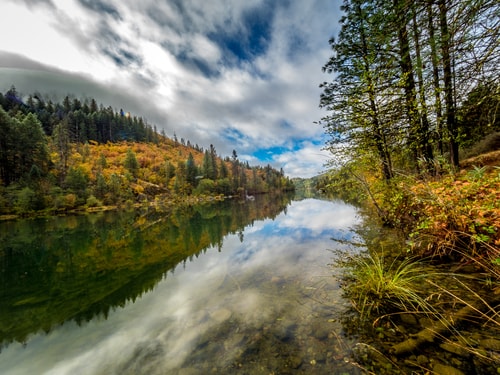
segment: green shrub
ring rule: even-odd
[[[85,198],[86,194],[87,187],[89,179],[86,173],[80,166],[76,168],[70,168],[67,175],[65,180],[65,184],[67,187],[69,189],[80,197]]]
[[[102,202],[95,197],[95,196],[92,195],[87,198],[86,203],[87,207],[98,207],[102,206]]]
[[[216,186],[214,181],[210,179],[202,179],[199,183],[194,192],[195,195],[199,195],[215,193],[216,191]]]
[[[19,214],[23,214],[38,210],[43,209],[44,206],[43,201],[43,197],[30,188],[26,187],[18,192],[15,206],[16,210]]]
[[[34,204],[35,194],[33,190],[27,187],[26,187],[19,192],[17,197],[16,206],[18,213],[26,213],[32,211],[34,208]]]

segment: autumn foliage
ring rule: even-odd
[[[401,228],[409,231],[410,247],[412,252],[421,256],[444,257],[459,257],[466,261],[473,258],[495,263],[500,261],[500,167],[477,167],[431,180],[424,179],[406,178],[401,180],[396,188],[397,194],[391,197],[392,202],[387,205],[391,220]]]
[[[63,103],[44,103],[40,98],[36,103],[32,96],[26,105],[13,88],[6,95],[0,97],[0,215],[11,214],[31,214],[35,212],[58,212],[76,209],[139,204],[173,204],[187,199],[196,200],[227,196],[245,197],[249,195],[288,190],[293,190],[293,184],[284,174],[268,165],[252,167],[246,162],[240,161],[235,150],[231,158],[218,155],[213,145],[206,149],[184,140],[171,139],[162,134],[139,118],[124,116],[123,111],[115,112],[111,108],[97,107],[94,100],[82,102],[66,98]]]

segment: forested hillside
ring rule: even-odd
[[[25,100],[13,87],[0,97],[0,214],[25,214],[37,211],[63,211],[81,207],[129,204],[151,201],[177,201],[190,195],[206,195],[241,196],[294,189],[293,184],[281,171],[276,170],[269,165],[253,167],[239,160],[235,149],[230,157],[220,157],[213,145],[206,149],[182,139],[170,139],[143,120],[124,111],[98,105],[94,99],[70,99],[67,95],[62,103],[54,103],[50,100],[45,100],[41,94],[28,95]]]

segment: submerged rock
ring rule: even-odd
[[[286,361],[290,368],[296,369],[300,367],[302,365],[303,359],[298,355],[290,355],[290,356],[287,361]]]
[[[459,370],[454,367],[438,363],[434,363],[433,369],[434,373],[442,375],[466,375],[460,370]]]
[[[192,367],[185,367],[187,368],[182,368],[178,371],[177,375],[201,375],[202,373],[202,371]]]
[[[232,312],[228,309],[222,308],[211,313],[210,316],[212,319],[219,323],[221,323],[227,320],[232,316]]]
[[[440,348],[446,351],[463,357],[467,357],[470,353],[461,345],[458,343],[451,343],[445,342],[447,343],[441,343]]]
[[[491,338],[486,338],[488,339],[482,339],[479,341],[479,345],[483,348],[488,350],[499,351],[500,351],[500,340]]]
[[[330,332],[330,328],[328,324],[328,323],[320,321],[315,321],[311,326],[311,335],[316,338],[320,340],[324,340],[329,337],[328,336]]]
[[[420,365],[424,365],[428,363],[429,363],[429,359],[424,355],[418,355],[417,358],[417,363]]]
[[[404,324],[412,326],[415,326],[419,324],[416,318],[413,314],[401,314],[400,317],[401,320]]]

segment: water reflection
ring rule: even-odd
[[[290,203],[290,197],[274,196],[271,205],[270,196],[245,204],[231,201],[180,209],[167,213],[156,210],[141,212],[116,212],[77,217],[65,217],[0,223],[0,345],[15,341],[26,342],[30,334],[42,330],[49,332],[52,327],[71,319],[81,324],[97,315],[107,316],[114,307],[124,306],[128,300],[134,300],[153,288],[164,276],[165,272],[175,267],[178,263],[198,255],[210,246],[221,247],[224,236],[241,230],[255,220],[275,217]]]
[[[239,220],[208,212],[198,217],[203,222],[212,218],[233,223],[225,239],[213,240],[205,252],[149,286],[150,292],[133,297],[134,303],[123,304],[123,308],[113,308],[105,315],[86,322],[72,322],[53,329],[49,335],[36,335],[30,339],[27,346],[9,345],[0,356],[0,373],[16,374],[35,373],[60,374],[162,374],[233,373],[237,369],[242,373],[270,373],[305,372],[326,373],[357,372],[343,362],[350,344],[340,337],[341,327],[337,319],[346,306],[329,267],[330,254],[326,249],[332,246],[331,237],[350,236],[348,229],[356,220],[354,209],[347,205],[316,200],[304,200],[293,204],[286,212],[272,219],[253,221],[258,215],[249,216],[253,224],[244,228],[233,224]],[[141,236],[140,257],[152,257],[148,249],[164,237],[158,235]],[[250,215],[251,205],[233,209]],[[200,243],[209,234],[203,231],[195,236]],[[121,289],[125,290],[131,283],[122,285]],[[151,272],[148,268],[142,268],[145,273]]]

